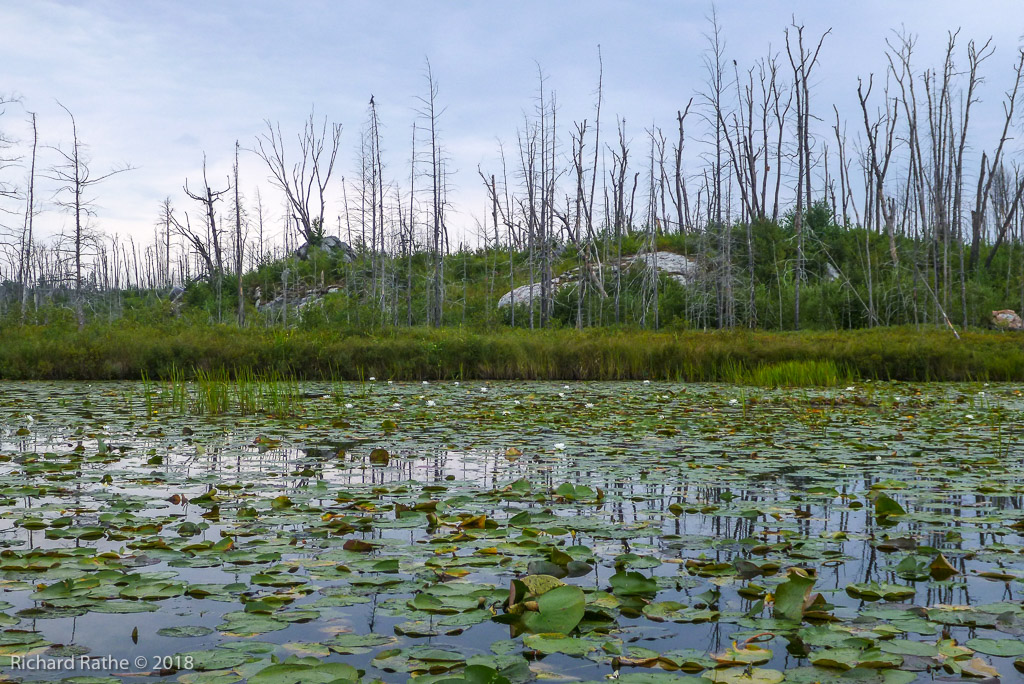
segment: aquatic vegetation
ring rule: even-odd
[[[171,319],[164,325],[136,325],[124,321],[90,327],[14,326],[0,330],[0,379],[139,380],[206,383],[213,392],[222,378],[257,381],[314,380],[355,380],[367,388],[377,382],[366,378],[423,382],[481,380],[662,380],[696,382],[725,382],[766,386],[841,386],[855,379],[925,381],[1024,381],[1024,348],[1018,335],[999,332],[964,332],[959,341],[947,331],[912,327],[790,333],[747,330],[654,332],[644,330],[568,329],[531,330],[388,328],[372,335],[320,329],[238,328],[231,326],[187,326]],[[209,397],[212,407],[218,406],[218,397]]]
[[[552,383],[522,382],[300,382],[209,374],[193,380],[179,376],[133,383],[4,383],[0,392],[0,669],[29,654],[164,655],[150,680],[205,684],[353,681],[526,681],[540,677],[653,682],[689,676],[709,683],[866,681],[891,684],[945,677],[1017,677],[1024,666],[1024,469],[1016,430],[1024,408],[1019,388],[1000,384],[921,385],[867,381],[793,390],[658,382]],[[47,673],[16,672],[26,679],[45,679]]]
[[[746,372],[737,380],[747,384],[765,387],[793,387],[826,386],[832,387],[848,384],[855,376],[845,364],[839,365],[831,360],[792,360],[783,362],[758,366]]]

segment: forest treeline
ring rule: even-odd
[[[441,129],[445,107],[430,65],[408,136],[408,163],[403,169],[383,164],[383,125],[373,97],[355,140],[358,169],[342,178],[337,157],[345,148],[342,126],[312,112],[297,135],[270,121],[250,141],[235,143],[233,175],[223,183],[209,182],[204,157],[202,178],[188,178],[157,207],[150,239],[105,235],[98,227],[95,202],[103,181],[132,167],[95,170],[70,109],[71,142],[45,145],[30,113],[31,138],[0,137],[0,282],[0,314],[5,329],[22,326],[161,325],[276,327],[361,333],[403,328],[455,326],[493,332],[494,328],[809,329],[942,326],[955,329],[986,325],[993,309],[1024,308],[1024,177],[1019,166],[1020,88],[1024,73],[1024,49],[1011,60],[994,60],[995,46],[951,32],[941,64],[918,65],[913,35],[895,32],[888,42],[886,73],[865,75],[854,84],[860,108],[846,113],[816,98],[815,89],[829,33],[813,35],[796,23],[784,29],[782,48],[744,66],[728,57],[716,16],[711,14],[704,57],[706,81],[693,95],[684,95],[670,127],[637,129],[605,109],[602,59],[598,53],[592,115],[564,122],[555,93],[539,68],[537,93],[497,168],[477,170],[489,204],[470,234],[453,229],[449,162]],[[239,159],[244,153],[260,158],[274,189],[242,194]],[[688,257],[686,274],[666,274],[656,264],[666,252]],[[977,90],[985,78],[1009,84],[999,100],[981,102]],[[976,130],[981,107],[996,108],[999,127]],[[49,235],[41,226],[56,214],[67,218],[63,232]],[[25,104],[10,97],[0,103],[6,116]],[[509,307],[497,304],[510,289],[520,294]],[[275,224],[267,206],[287,207]],[[57,193],[43,201],[40,182]]]

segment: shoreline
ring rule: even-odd
[[[743,330],[662,332],[605,329],[489,330],[415,328],[356,333],[314,329],[161,326],[118,323],[107,325],[92,324],[81,330],[55,326],[18,326],[0,331],[0,380],[106,380],[157,379],[213,371],[228,376],[238,372],[289,379],[359,380],[370,378],[398,380],[662,380],[802,386],[839,384],[853,380],[958,381],[1024,381],[1024,335],[994,331],[964,331],[958,341],[946,329],[882,328],[835,331],[772,332]]]

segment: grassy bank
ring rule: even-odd
[[[65,379],[88,380],[162,378],[213,370],[242,371],[301,379],[468,379],[654,379],[739,382],[770,385],[835,384],[855,378],[914,380],[1024,380],[1024,336],[995,332],[966,332],[959,341],[942,329],[887,328],[850,331],[788,333],[752,331],[658,333],[641,331],[569,330],[474,332],[458,329],[404,329],[395,333],[344,336],[325,330],[308,331],[258,328],[151,326],[118,323],[88,326],[80,331],[67,326],[16,326],[0,331],[0,379]]]

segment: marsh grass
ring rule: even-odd
[[[376,334],[341,334],[335,331],[176,325],[172,322],[158,327],[121,323],[83,329],[28,326],[0,331],[0,379],[160,379],[159,394],[169,410],[184,414],[198,401],[204,412],[269,410],[287,414],[297,392],[291,380],[424,380],[486,379],[503,380],[655,380],[748,383],[773,386],[830,385],[858,379],[925,381],[1024,381],[1024,336],[997,332],[964,332],[959,340],[939,329],[877,328],[868,330],[786,333],[760,331],[686,332],[654,332],[642,330],[473,330],[465,328],[385,329]]]
[[[260,414],[278,416],[293,416],[299,413],[303,399],[297,379],[274,372],[259,372],[250,368],[243,368],[230,372],[222,368],[213,370],[194,368],[189,371],[174,365],[160,382],[154,382],[145,370],[141,373],[144,408],[148,417],[152,417],[162,411],[178,415]]]
[[[812,386],[831,387],[848,384],[855,380],[854,373],[844,364],[838,364],[831,360],[791,360],[783,362],[761,365],[750,370],[737,380],[752,385],[764,387],[808,387]]]

